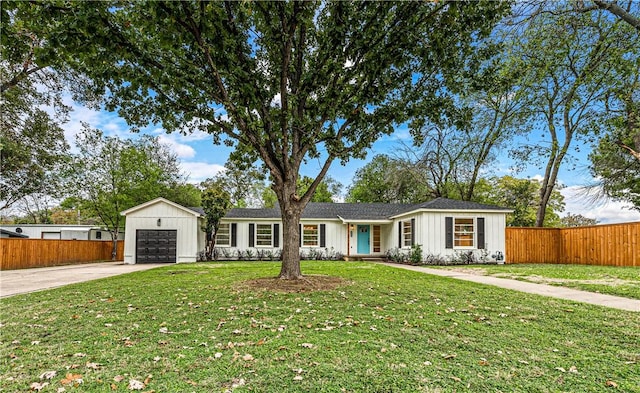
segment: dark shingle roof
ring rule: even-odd
[[[511,210],[506,208],[493,205],[479,203],[475,202],[455,200],[444,198],[438,198],[427,202],[421,203],[413,206],[417,208],[425,209],[444,210]]]
[[[473,202],[460,201],[442,198],[438,198],[431,201],[417,204],[360,203],[309,203],[302,214],[302,218],[311,219],[333,219],[342,218],[346,220],[375,220],[388,219],[394,216],[420,209],[439,210],[509,210],[501,207]],[[250,208],[235,208],[230,210],[224,218],[228,219],[238,218],[243,219],[261,219],[281,219],[280,208],[277,206],[273,208],[254,209]]]

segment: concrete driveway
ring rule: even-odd
[[[167,266],[167,264],[141,264],[127,265],[121,261],[117,262],[108,262],[78,265],[11,270],[5,271],[0,271],[0,297],[5,297],[63,286],[69,284],[81,282],[133,272],[147,270],[162,266]]]

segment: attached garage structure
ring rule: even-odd
[[[196,262],[198,251],[204,249],[205,241],[205,235],[201,228],[204,220],[201,212],[196,209],[187,208],[163,198],[158,198],[120,213],[126,217],[124,256],[124,262],[128,264],[145,263],[165,263]]]

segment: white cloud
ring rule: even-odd
[[[613,223],[640,221],[640,212],[634,210],[630,210],[630,204],[614,201],[608,198],[596,201],[591,197],[584,194],[583,187],[579,186],[571,186],[560,190],[560,192],[565,198],[565,212],[561,215],[574,214],[580,214],[586,217],[596,219],[602,224]]]
[[[189,181],[192,183],[198,183],[212,177],[218,173],[224,171],[225,169],[223,165],[206,163],[204,162],[182,162],[181,165],[182,170],[189,175]]]
[[[195,157],[196,153],[195,149],[188,145],[178,142],[176,136],[173,134],[163,134],[158,137],[160,143],[167,145],[179,158],[191,158]]]

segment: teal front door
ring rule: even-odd
[[[357,254],[370,254],[370,242],[369,229],[369,225],[357,225]]]

